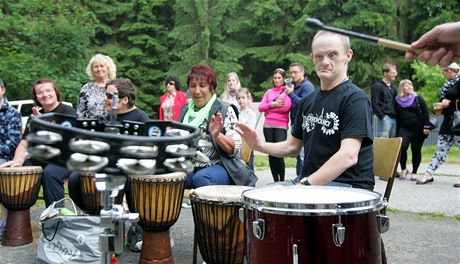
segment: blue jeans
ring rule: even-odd
[[[221,164],[215,164],[208,167],[199,168],[195,168],[195,170],[187,175],[186,183],[185,184],[185,188],[189,189],[212,185],[235,185],[235,184],[225,169]]]
[[[376,118],[377,120],[377,137],[391,138],[396,137],[396,119],[391,117],[387,115],[385,115],[382,119]]]
[[[71,171],[64,167],[53,164],[49,164],[44,167],[41,183],[43,187],[43,194],[45,201],[46,207],[50,206],[54,202],[64,198],[64,190],[63,181],[71,175]]]
[[[296,178],[301,175],[303,169],[304,163],[304,147],[302,147],[299,153],[296,158],[297,162],[296,163]]]

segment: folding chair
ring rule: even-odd
[[[385,178],[388,180],[384,195],[384,200],[389,201],[390,196],[399,161],[400,160],[400,156],[402,141],[401,136],[396,138],[375,138],[373,143],[374,147],[374,164],[373,162],[374,175],[378,177]],[[383,240],[381,246],[382,254],[382,263],[386,264],[387,260]],[[381,210],[382,215],[386,215],[386,207]]]
[[[387,185],[385,190],[384,197],[387,201],[389,201],[390,196],[400,157],[401,146],[402,144],[402,140],[401,136],[396,138],[375,138],[373,143],[374,147],[374,161],[373,165],[374,169],[374,175],[383,178],[388,179]],[[382,213],[386,213],[384,208]]]
[[[251,158],[252,150],[253,152],[252,148],[250,148],[244,140],[242,140],[241,153],[241,157],[243,161],[247,164],[249,164]]]

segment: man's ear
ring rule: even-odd
[[[347,62],[351,61],[351,60],[353,56],[353,51],[350,49],[348,49],[346,53],[347,61]]]

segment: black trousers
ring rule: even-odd
[[[284,181],[285,177],[285,165],[284,158],[280,158],[272,156],[269,155],[269,164],[272,175],[275,182],[280,181]],[[287,139],[287,129],[279,128],[268,128],[264,127],[263,130],[264,135],[266,142],[278,142],[283,141]]]

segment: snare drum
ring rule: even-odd
[[[42,172],[42,168],[38,166],[26,166],[20,167],[0,168],[0,194],[2,203],[8,210],[6,229],[6,231],[1,245],[10,246],[19,246],[27,244],[33,241],[30,217],[30,207],[34,205],[38,197]]]
[[[253,187],[229,185],[216,185],[201,187],[191,191],[190,197],[195,227],[195,233],[199,248],[203,259],[206,263],[215,264],[239,264],[243,263],[245,248],[245,237],[244,226],[239,217],[239,210],[242,206],[241,199],[242,192]]]
[[[177,221],[181,210],[186,174],[182,172],[176,172],[161,175],[145,176],[128,176],[127,200],[129,208],[131,212],[139,213],[139,225],[144,229],[142,248],[139,263],[173,263],[169,231],[170,227]]]
[[[381,263],[381,239],[378,227],[379,216],[378,211],[383,208],[384,204],[379,193],[359,189],[335,187],[294,185],[294,186],[275,186],[257,188],[243,192],[243,200],[245,215],[245,225],[247,232],[247,256],[249,263],[354,263]]]

